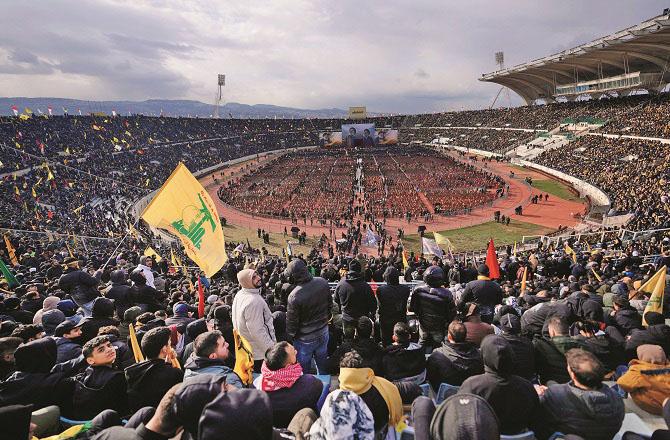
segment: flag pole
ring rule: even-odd
[[[109,262],[116,254],[118,250],[130,233],[130,227],[127,233],[126,233],[114,250],[111,257],[104,262],[103,266],[99,269],[104,271]],[[132,226],[134,228],[139,222],[139,217]]]

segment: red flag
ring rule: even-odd
[[[198,277],[198,297],[199,295],[198,312],[199,318],[203,318],[205,313],[205,305],[204,290],[201,281],[200,277]]]
[[[493,239],[491,238],[488,245],[486,261],[486,265],[489,270],[489,278],[494,279],[500,279],[500,268],[498,263],[497,256],[494,244]]]

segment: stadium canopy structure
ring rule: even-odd
[[[554,102],[562,98],[566,100],[573,100],[580,96],[588,95],[595,99],[607,94],[627,95],[642,90],[652,93],[660,92],[668,83],[670,76],[668,69],[670,61],[670,9],[666,9],[663,14],[626,29],[559,53],[509,68],[482,75],[480,81],[496,83],[509,88],[521,96],[529,105],[539,100]]]

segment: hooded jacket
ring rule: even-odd
[[[90,275],[84,271],[70,266],[59,279],[58,283],[58,287],[70,295],[73,300],[79,305],[85,304],[100,296],[96,287],[99,283],[100,279]]]
[[[57,349],[56,342],[51,338],[42,338],[18,347],[15,353],[15,359],[16,371],[0,384],[0,406],[16,404],[33,404],[33,411],[53,404],[59,406],[62,410],[70,407],[74,381],[61,373],[49,373],[56,363],[57,355]]]
[[[264,359],[265,352],[276,343],[275,333],[272,314],[266,302],[260,294],[260,289],[246,288],[241,288],[234,297],[232,308],[232,317],[233,325],[238,331],[249,343],[251,347],[254,360],[260,360]]]
[[[453,385],[460,385],[469,377],[480,374],[484,372],[484,367],[480,352],[474,345],[466,342],[462,343],[455,343],[445,342],[441,347],[434,350],[428,358],[426,367],[427,371],[427,379],[435,391],[437,391],[441,383],[447,383]]]
[[[450,290],[441,286],[444,281],[444,273],[441,268],[434,266],[430,266],[424,273],[424,284],[417,286],[412,292],[410,297],[408,310],[416,313],[417,317],[422,328],[426,331],[430,331],[445,332],[448,325],[456,315],[456,309],[453,297]]]
[[[484,374],[471,377],[464,381],[460,388],[458,393],[473,394],[483,397],[491,406],[496,414],[499,421],[501,434],[513,435],[526,431],[539,404],[538,396],[531,382],[514,374],[514,354],[511,347],[506,339],[497,335],[490,335],[483,339],[481,346],[481,351],[485,369]]]
[[[346,275],[337,285],[335,291],[335,301],[340,307],[343,321],[349,322],[353,322],[362,316],[371,316],[376,312],[377,304],[374,294],[370,286],[366,282],[363,275],[360,271],[350,270]],[[356,264],[353,263],[349,265],[356,268]]]
[[[84,322],[82,326],[82,335],[81,339],[83,344],[97,336],[98,331],[101,327],[110,326],[118,326],[120,322],[113,317],[115,310],[113,301],[104,297],[99,297],[94,300],[92,308],[92,317]]]
[[[670,366],[661,347],[649,345],[643,345],[638,348],[639,358],[631,361],[628,371],[616,381],[619,387],[630,394],[635,403],[644,410],[653,414],[662,415],[663,402],[670,394]]]
[[[642,329],[642,318],[636,309],[628,306],[617,311],[614,316],[611,323],[614,326],[620,331],[623,336],[627,336],[629,334],[635,329]]]
[[[536,336],[533,340],[533,344],[535,351],[535,366],[541,383],[544,384],[551,380],[560,383],[566,383],[571,380],[567,372],[567,364],[565,354],[569,349],[576,348],[583,348],[583,346],[579,341],[568,336],[557,336],[553,338]]]
[[[635,329],[631,331],[630,338],[626,341],[625,350],[627,359],[632,359],[636,357],[636,351],[639,346],[644,344],[657,345],[661,346],[664,350],[666,357],[670,358],[670,326],[663,323],[659,324],[650,325],[645,329]]]
[[[383,277],[386,284],[378,287],[377,292],[377,299],[379,308],[378,312],[381,326],[388,325],[392,327],[396,322],[406,322],[407,305],[410,292],[409,286],[399,284],[400,272],[394,267],[390,266],[385,271]]]
[[[36,312],[33,318],[33,324],[40,324],[41,326],[42,321],[42,317],[43,313],[48,311],[57,309],[57,305],[60,300],[60,298],[56,296],[50,296],[45,298],[43,302],[43,308]]]
[[[586,390],[576,387],[571,381],[570,383],[550,385],[540,399],[540,408],[539,415],[535,419],[533,430],[540,439],[547,438],[553,433],[558,431],[564,434],[574,434],[588,440],[611,440],[619,430],[623,422],[625,410],[623,401],[616,391],[603,384],[596,390]]]
[[[286,331],[289,340],[298,339],[309,340],[311,336],[318,335],[326,328],[331,317],[331,312],[333,301],[327,281],[320,277],[314,277],[310,274],[304,261],[296,259],[289,263],[284,273],[289,278],[290,282],[296,286],[289,295],[287,301],[286,324]]]
[[[224,361],[217,359],[210,359],[206,357],[202,357],[196,356],[194,352],[186,362],[184,366],[184,379],[190,378],[202,374],[212,374],[226,377],[226,382],[238,388],[242,388],[244,387],[238,375],[229,367],[225,365]]]
[[[132,413],[143,407],[148,406],[156,407],[166,392],[174,385],[181,382],[183,378],[182,371],[173,367],[162,359],[151,359],[132,365],[124,370],[127,383],[127,387],[129,408]]]
[[[258,390],[245,389],[232,392],[223,392],[213,401],[204,407],[199,424],[199,440],[241,439],[248,440],[265,440],[273,438],[273,420],[271,403],[267,394]]]
[[[466,284],[463,294],[461,297],[461,303],[473,302],[479,305],[482,316],[493,316],[495,306],[502,303],[503,297],[502,289],[498,283],[485,277],[477,277],[479,278]]]
[[[111,273],[111,285],[105,293],[105,297],[114,301],[114,305],[116,310],[116,314],[119,319],[123,319],[125,311],[134,304],[132,298],[130,285],[126,281],[125,273],[121,270],[116,270]]]

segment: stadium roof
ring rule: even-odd
[[[670,75],[666,72],[670,58],[670,11],[665,10],[663,14],[639,24],[571,49],[509,68],[482,75],[480,81],[497,83],[516,92],[529,104],[539,99],[554,101],[557,96],[575,97],[580,94],[575,90],[571,93],[557,93],[557,87],[570,85],[574,86],[590,81],[601,82],[605,79],[639,72],[646,77],[644,84],[637,83],[636,89],[661,90],[668,82]],[[608,87],[607,91],[615,90],[615,87]],[[628,89],[633,88],[627,83]]]

